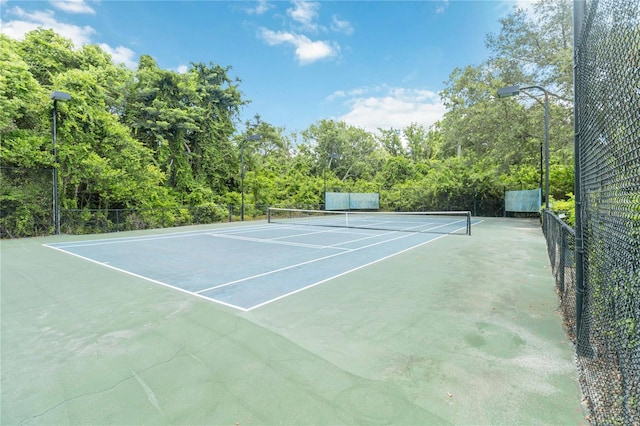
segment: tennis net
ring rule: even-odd
[[[433,233],[471,235],[471,211],[421,212],[387,212],[335,211],[277,208],[268,208],[268,223],[305,225],[369,229],[376,230]]]

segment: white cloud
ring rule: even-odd
[[[383,90],[380,86],[373,89],[364,87],[362,88],[356,88],[346,92],[342,90],[338,90],[327,97],[327,100],[331,101],[335,100],[339,98],[343,98],[348,97],[352,99],[366,94],[373,91],[378,91]]]
[[[1,22],[1,33],[18,40],[23,40],[26,34],[31,31],[41,28],[50,29],[73,42],[75,46],[80,46],[92,43],[91,38],[96,32],[91,26],[80,26],[64,23],[57,20],[53,11],[47,10],[42,11],[28,12],[17,6],[8,11],[8,15],[18,18],[14,20]],[[118,46],[114,48],[104,43],[98,44],[103,50],[111,55],[112,59],[115,64],[123,64],[130,69],[135,69],[137,65],[135,52],[128,48],[123,46]],[[58,4],[76,4],[75,8],[79,4],[84,4],[83,1],[68,1],[66,2],[55,2],[56,7],[62,8]],[[89,12],[73,12],[76,13],[91,13]]]
[[[256,6],[254,7],[248,7],[244,9],[246,12],[250,14],[261,15],[265,13],[269,10],[273,8],[274,6],[266,1],[267,0],[259,0]]]
[[[271,46],[287,44],[295,46],[295,57],[299,64],[304,65],[310,64],[319,60],[337,57],[341,51],[338,42],[323,40],[312,40],[306,34],[311,33],[316,34],[320,32],[326,33],[328,31],[326,27],[320,25],[316,22],[319,17],[319,9],[322,4],[318,2],[299,0],[293,0],[290,8],[286,11],[289,18],[289,29],[276,31],[261,27],[257,36]],[[354,33],[350,22],[339,19],[335,14],[332,18],[331,30],[348,34]]]
[[[346,93],[344,91],[340,90],[333,93],[327,97],[327,100],[332,101],[333,101],[340,98],[344,98],[346,95]]]
[[[135,52],[128,48],[123,46],[118,46],[114,48],[104,43],[100,43],[99,45],[101,49],[110,54],[112,58],[112,62],[116,64],[124,64],[127,68],[131,69],[135,69],[137,67],[137,63],[135,60]]]
[[[349,90],[349,95],[354,97],[363,95],[369,92],[371,90],[367,88],[357,88],[350,91]],[[381,90],[381,88],[376,88],[375,91],[377,91]]]
[[[1,28],[1,33],[11,38],[19,40],[23,40],[26,33],[37,29],[41,25],[37,23],[18,20],[13,20],[15,21],[2,22],[0,26]]]
[[[336,15],[332,15],[332,20],[331,29],[336,32],[340,32],[350,36],[354,31],[354,30],[350,22],[345,20],[340,20]]]
[[[293,0],[294,7],[287,9],[287,14],[294,20],[302,24],[307,25],[311,24],[318,15],[319,3],[314,2],[310,2],[298,0]]]
[[[50,3],[55,7],[61,10],[69,13],[82,14],[95,14],[95,10],[88,5],[84,0],[50,0]]]
[[[79,26],[60,22],[55,19],[54,12],[48,10],[44,11],[26,12],[21,8],[16,6],[9,10],[9,14],[20,19],[4,22],[2,22],[2,33],[14,39],[22,40],[27,32],[32,31],[40,27],[53,30],[64,37],[72,40],[75,45],[79,46],[90,43],[91,37],[96,32],[91,26]]]
[[[176,72],[180,74],[184,74],[187,73],[188,69],[188,66],[183,64],[181,65],[180,65],[176,68]]]
[[[444,13],[447,8],[449,4],[449,0],[441,0],[436,7],[436,11],[435,9],[436,14],[439,14]]]
[[[428,128],[443,117],[446,109],[436,93],[426,90],[399,88],[391,88],[383,86],[372,90],[365,90],[365,94],[361,89],[351,91],[345,102],[350,111],[338,118],[348,124],[366,129],[371,132],[376,132],[378,128],[389,129],[389,128],[402,129],[414,123],[421,125]]]
[[[310,64],[319,60],[333,57],[338,54],[340,48],[336,44],[324,41],[314,41],[303,35],[299,34],[282,31],[276,32],[265,28],[261,28],[260,33],[260,37],[268,44],[272,46],[283,44],[292,44],[295,48],[295,54],[298,61],[301,65]]]

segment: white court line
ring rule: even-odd
[[[273,302],[347,274],[413,249],[449,235],[445,234],[371,262],[365,264],[323,280],[253,306],[249,308],[245,308],[213,298],[205,296],[198,293],[222,287],[218,286],[196,292],[172,285],[123,269],[62,249],[66,246],[56,246],[49,244],[42,244],[44,246],[111,269],[137,278],[191,295],[225,306],[247,312]],[[187,231],[148,237],[123,237],[101,241],[106,244],[121,242],[130,242],[152,240],[158,237],[165,238],[169,236],[196,236],[204,234],[211,234],[211,230],[204,230],[200,231]],[[328,256],[255,276],[227,283],[221,286],[233,285],[232,284],[298,266],[311,263],[344,254],[349,252],[342,252]],[[350,250],[353,251],[404,238],[414,234],[408,234],[395,238],[386,240],[356,249]],[[273,224],[262,224],[249,227],[255,229],[266,228],[275,229]],[[250,229],[245,227],[234,227],[223,231],[244,230]],[[300,225],[284,226],[277,227],[284,229],[295,229]],[[361,239],[374,238],[385,234],[376,234]],[[102,240],[89,240],[84,243],[98,243]],[[338,233],[353,233],[346,229],[341,229]],[[480,220],[472,225],[472,227],[485,221]],[[71,244],[65,247],[83,246]],[[389,234],[398,233],[394,231]]]
[[[303,236],[323,234],[339,234],[339,233],[332,230],[323,229],[318,231],[300,233],[289,235],[278,237],[270,238],[273,240],[280,240],[284,239],[295,238]],[[280,229],[289,229],[297,231],[301,229],[298,227],[296,228],[277,228]]]
[[[115,267],[107,263],[102,262],[56,247],[49,246],[49,248],[56,250],[105,267],[124,273],[131,276],[145,280],[149,282],[170,288],[190,295],[194,295],[203,299],[210,301],[229,307],[241,310],[246,312],[248,309],[202,295],[195,292],[171,285],[127,270]]]
[[[349,234],[354,235],[370,235],[371,232],[376,231],[375,229],[360,228],[354,227],[344,227],[325,225],[303,224],[288,225],[284,224],[277,224],[278,228],[276,229],[294,230],[307,229],[311,228],[316,229],[320,228],[324,230],[298,235],[303,235],[317,233]],[[397,231],[389,231],[375,235],[384,235],[387,233]],[[271,224],[271,226],[276,226],[276,224]],[[278,238],[288,238],[287,236]]]
[[[236,240],[249,241],[259,243],[293,246],[309,248],[318,249],[328,249],[348,251],[353,249],[340,248],[336,247],[292,242],[282,241],[274,239],[264,239],[249,237],[245,237],[236,235],[222,234],[209,234],[210,236],[220,238],[232,239]]]
[[[228,228],[206,229],[194,231],[181,231],[158,235],[145,236],[123,237],[112,238],[97,240],[88,240],[65,243],[47,243],[42,246],[54,248],[81,247],[88,246],[114,244],[131,242],[148,241],[197,236],[211,234],[211,233],[220,234],[227,233],[234,234],[250,232],[257,230],[268,229],[296,229],[290,225],[282,224],[282,226],[274,227],[274,224],[258,224],[260,225],[242,226],[237,226]],[[313,224],[305,226],[314,226]],[[447,226],[446,224],[440,226]],[[353,229],[359,229],[354,227]]]
[[[385,240],[360,247],[351,250],[317,258],[307,261],[262,273],[236,280],[214,286],[197,291],[196,293],[201,293],[232,285],[257,278],[280,272],[286,270],[295,268],[320,261],[350,253],[393,241],[409,237],[414,235],[414,233],[404,233],[398,237]]]
[[[288,226],[274,226],[274,224],[260,224],[251,226],[239,226],[222,229],[210,229],[194,231],[187,231],[175,232],[158,235],[143,236],[123,237],[109,238],[97,240],[88,240],[63,243],[46,243],[41,245],[52,248],[68,248],[127,243],[131,243],[169,239],[198,236],[214,234],[218,235],[227,234],[238,234],[256,231],[266,229],[295,229],[294,227]]]
[[[362,238],[354,239],[339,243],[333,245],[330,247],[337,247],[346,244],[348,244],[374,238],[383,237],[392,234],[396,234],[401,231],[390,231],[382,233],[378,233],[366,236]],[[362,234],[357,234],[360,235],[364,235]]]
[[[65,243],[51,243],[43,244],[43,246],[54,248],[66,248],[113,244],[134,242],[159,240],[177,238],[196,236],[207,235],[213,233],[219,233],[214,229],[206,229],[208,230],[190,231],[185,231],[156,235],[132,237],[123,237],[111,238],[100,240],[88,240]],[[220,229],[220,232],[227,232],[237,230],[245,230],[249,231],[264,228],[273,228],[267,224],[262,224],[249,227],[235,227],[227,229]]]
[[[381,237],[391,234],[397,233],[399,231],[388,231],[374,234],[359,232],[349,232],[349,228],[337,228],[333,229],[319,231],[308,232],[273,238],[268,240],[279,240],[299,237],[304,236],[322,234],[322,233],[343,235],[347,234],[358,235],[367,235],[362,238],[353,239],[327,246],[320,246],[323,248],[333,248],[340,249],[339,246],[369,239]],[[284,227],[278,229],[283,229],[300,230],[299,226],[294,227]],[[371,232],[372,230],[365,229],[362,231],[367,231]],[[346,250],[354,250],[352,249],[343,249]]]
[[[262,242],[266,242],[274,240],[279,240],[292,238],[296,238],[302,236],[315,235],[324,233],[331,234],[345,235],[348,234],[361,236],[362,235],[367,235],[362,238],[353,239],[327,246],[316,246],[319,248],[333,248],[340,249],[341,245],[349,244],[369,239],[384,237],[391,234],[396,234],[402,231],[392,230],[371,234],[373,233],[370,232],[377,231],[372,229],[352,227],[354,228],[344,228],[336,227],[326,230],[301,233],[284,236],[261,241]],[[296,225],[294,226],[283,226],[273,229],[301,230],[300,225]],[[315,229],[318,225],[309,225]],[[362,232],[353,232],[354,229],[359,230]],[[355,250],[353,249],[342,249],[345,250]]]
[[[352,222],[357,224],[355,225],[338,225],[331,222],[308,222],[310,223],[301,222],[297,224],[291,223],[296,226],[320,226],[351,229],[359,229],[373,231],[404,232],[420,232],[425,233],[436,229],[455,225],[461,222],[466,223],[466,219],[460,219],[455,221],[443,223],[441,222],[423,222],[416,224],[416,221],[399,221],[363,219],[357,219]],[[413,226],[407,226],[401,229],[393,228],[383,228],[388,224],[396,225],[402,223],[415,225]],[[463,229],[467,229],[465,224],[465,227],[454,230],[452,233],[455,233]],[[437,225],[439,226],[427,227],[431,225]]]
[[[251,311],[258,308],[287,297],[319,285],[339,277],[346,275],[350,273],[388,259],[432,242],[450,235],[444,234],[430,240],[415,245],[384,257],[335,275],[304,287],[276,297],[245,309],[245,312]],[[473,226],[482,222],[485,220],[481,220],[471,225]],[[462,229],[466,229],[466,223],[465,226],[453,232],[456,232]]]
[[[271,224],[263,224],[259,225],[250,227],[235,227],[223,229],[212,229],[210,233],[221,234],[231,234],[235,235],[257,231],[276,229],[280,229],[279,227],[275,227]]]
[[[279,296],[248,308],[244,311],[250,311],[273,302],[322,284],[326,282],[358,270],[372,265],[421,246],[432,242],[447,236],[448,235],[444,234],[427,241],[388,255],[384,257],[335,275],[304,287]]]

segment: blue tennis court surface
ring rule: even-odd
[[[135,276],[241,310],[248,311],[379,261],[445,236],[422,233],[292,225],[261,224],[254,225],[138,237],[104,239],[64,243],[53,243],[46,246]]]

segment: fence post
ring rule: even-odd
[[[573,18],[574,38],[573,42],[574,52],[573,64],[574,90],[574,176],[575,228],[575,255],[576,269],[575,273],[576,287],[576,336],[580,336],[580,332],[582,324],[583,298],[584,290],[583,255],[584,251],[582,225],[581,169],[580,166],[580,141],[579,104],[580,100],[579,81],[579,70],[581,31],[584,18],[585,6],[585,0],[576,0],[574,3]],[[576,338],[576,347],[579,355],[583,355],[589,351],[580,344],[580,339]]]

